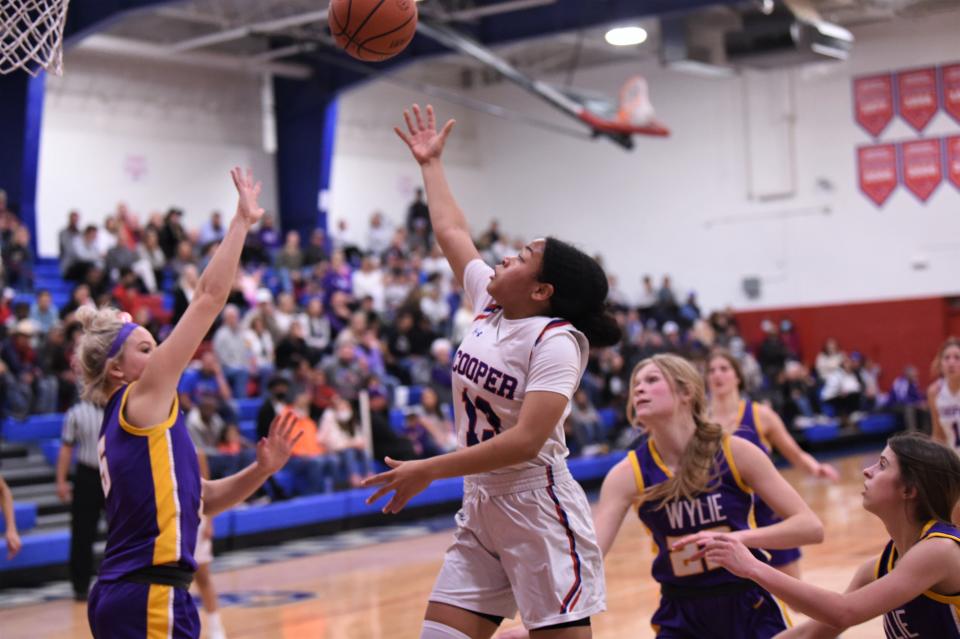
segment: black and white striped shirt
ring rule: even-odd
[[[97,445],[104,414],[103,409],[87,401],[82,401],[75,405],[66,413],[61,438],[62,443],[75,447],[76,458],[77,462],[94,469],[99,468],[99,459]]]

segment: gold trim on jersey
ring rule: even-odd
[[[721,441],[721,445],[727,464],[736,483],[741,490],[747,494],[752,495],[754,491],[744,482],[737,466],[730,448],[731,435],[724,435]]]
[[[645,490],[645,485],[636,451],[632,450],[628,454],[628,458],[630,462],[634,478],[640,497],[642,497]]]
[[[648,448],[654,462],[666,475],[669,479],[673,477],[673,472],[666,466],[657,450],[652,437],[648,439]]]
[[[935,538],[945,538],[960,543],[960,537],[945,533],[936,532],[927,534],[928,532],[938,521],[931,518],[922,528],[919,537],[918,543],[926,539]],[[945,604],[952,605],[960,612],[960,593],[953,595],[944,595],[930,590],[922,592],[922,595],[932,600]],[[894,544],[889,554],[885,576],[888,575],[893,571],[895,562],[899,554]],[[875,574],[879,579],[879,573],[882,556],[878,560]]]
[[[155,584],[150,584],[148,594],[146,639],[168,639],[172,634],[173,616],[172,612],[173,604],[173,587]]]
[[[752,402],[751,407],[754,423],[754,427],[757,433],[759,439],[762,444],[767,450],[768,453],[773,454],[774,449],[764,432],[758,411],[758,405],[756,402]]]
[[[122,429],[131,435],[140,436],[149,436],[153,430],[162,430],[171,428],[175,422],[179,412],[179,403],[178,398],[175,393],[168,418],[159,424],[147,427],[139,427],[132,424],[126,420],[125,413],[126,403],[131,390],[137,382],[133,382],[126,388],[121,399],[120,408],[118,412],[118,421]]]

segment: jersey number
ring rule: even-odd
[[[699,549],[696,544],[689,544],[682,549],[670,552],[670,558],[674,576],[681,577],[699,574],[712,570],[720,568],[720,566],[708,561],[704,558],[692,559],[693,555],[697,553]],[[726,526],[721,526],[716,528],[704,529],[704,531],[723,533],[730,532],[730,528]],[[666,543],[668,548],[683,537],[666,536]]]
[[[494,411],[491,405],[482,397],[476,397],[474,401],[471,400],[465,388],[462,393],[462,399],[468,419],[468,427],[466,437],[466,442],[468,447],[490,439],[501,432],[502,426],[500,418]],[[478,411],[484,415],[490,428],[483,428],[478,435]]]
[[[111,482],[108,465],[105,452],[105,435],[98,440],[98,453],[100,474],[104,496],[108,496],[111,488]]]

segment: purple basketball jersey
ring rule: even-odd
[[[930,639],[960,639],[960,593],[944,595],[928,591],[900,607],[884,614],[884,626],[885,634],[888,639],[905,639],[909,638]],[[960,529],[950,524],[931,520],[921,532],[921,540],[933,537],[948,538],[960,543]],[[889,541],[879,559],[875,569],[875,575],[877,580],[892,571],[898,558],[898,554],[893,541]]]
[[[145,429],[131,424],[124,417],[124,408],[131,384],[116,391],[106,405],[98,445],[108,527],[107,543],[99,575],[101,581],[114,581],[132,572],[154,565],[175,565],[193,571],[197,567],[193,555],[196,543],[201,503],[201,485],[197,456],[175,396],[167,421]]]
[[[658,582],[695,588],[702,588],[742,582],[740,578],[704,559],[689,559],[698,550],[692,544],[680,551],[670,551],[670,545],[684,536],[706,530],[728,532],[752,527],[753,492],[741,479],[729,449],[730,436],[724,436],[716,461],[717,476],[710,488],[693,499],[682,499],[666,503],[661,509],[661,502],[644,501],[638,509],[639,517],[652,534],[658,550],[652,569],[653,576]],[[647,489],[668,479],[672,474],[661,459],[651,437],[644,437],[629,454],[637,487],[641,494]]]
[[[754,402],[747,400],[741,400],[740,405],[740,415],[738,421],[738,429],[734,431],[733,435],[747,440],[760,448],[769,455],[772,453],[772,448],[760,432],[758,419],[756,415],[756,406]]]

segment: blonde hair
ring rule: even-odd
[[[77,310],[75,318],[81,323],[83,331],[78,344],[74,361],[74,367],[81,380],[81,398],[99,406],[105,405],[109,399],[109,380],[107,374],[109,363],[123,356],[123,347],[115,357],[108,359],[107,355],[111,346],[125,322],[121,312],[114,308],[107,307],[100,309],[84,306]]]
[[[723,434],[722,426],[708,419],[706,394],[703,379],[694,366],[684,358],[670,354],[657,354],[641,361],[634,368],[630,378],[630,388],[632,389],[638,372],[647,365],[654,365],[660,370],[675,395],[682,393],[689,396],[691,413],[696,429],[693,437],[684,450],[677,472],[665,481],[646,489],[643,495],[643,501],[660,501],[661,509],[668,502],[684,499],[691,499],[706,491],[718,474],[716,455],[720,447]],[[631,401],[628,401],[627,416],[631,423],[636,423],[636,414]]]

